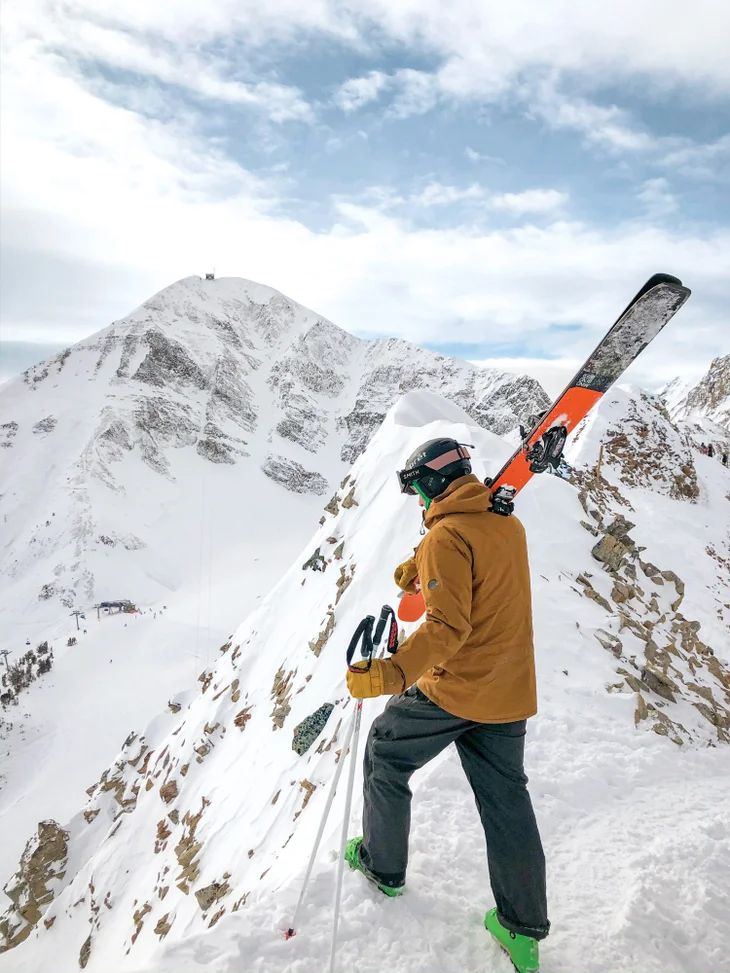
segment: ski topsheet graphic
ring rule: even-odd
[[[537,418],[529,430],[522,430],[522,442],[491,482],[493,513],[507,515],[512,512],[514,498],[535,474],[543,472],[550,466],[557,468],[568,436],[688,299],[691,292],[675,277],[665,274],[654,274],[642,287],[585,362],[572,380],[543,416]],[[399,601],[398,617],[406,621],[416,621],[425,609],[422,594],[405,594]]]
[[[492,481],[493,507],[510,502],[535,474],[544,471],[549,463],[557,468],[567,436],[669,321],[690,296],[690,291],[677,278],[664,274],[656,274],[650,278],[626,308],[565,389],[548,410],[525,435],[521,444]]]

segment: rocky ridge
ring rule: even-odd
[[[670,383],[661,393],[674,420],[689,420],[704,417],[723,427],[726,433],[730,433],[730,354],[716,358],[712,361],[707,372],[697,384],[693,386],[677,381]]]
[[[599,539],[591,552],[604,571],[600,577],[586,571],[577,574],[573,590],[597,604],[606,614],[606,624],[594,632],[595,640],[616,658],[616,681],[606,685],[607,692],[631,692],[635,696],[635,724],[646,723],[654,732],[668,737],[677,745],[698,740],[696,730],[683,724],[679,706],[668,705],[688,702],[714,729],[717,743],[730,743],[730,670],[716,657],[714,649],[700,638],[701,623],[684,615],[680,610],[685,594],[685,582],[671,568],[662,568],[641,557],[642,549],[629,534],[635,525],[616,512],[618,496],[591,473],[580,491],[580,501],[589,519],[582,526]]]
[[[575,577],[574,591],[594,601],[606,614],[606,624],[595,632],[596,640],[616,657],[618,681],[608,686],[609,691],[635,692],[635,718],[679,745],[698,738],[682,722],[681,707],[668,704],[687,703],[715,729],[717,742],[730,743],[730,672],[727,658],[719,660],[714,650],[727,648],[713,636],[714,648],[700,636],[703,623],[682,613],[687,577],[698,564],[687,565],[683,578],[675,568],[685,552],[674,550],[674,563],[655,565],[644,554],[646,547],[637,543],[631,533],[636,525],[628,517],[640,518],[653,494],[689,506],[708,501],[700,483],[697,446],[682,423],[673,422],[660,398],[636,389],[631,395],[620,389],[613,390],[603,412],[589,417],[579,426],[569,452],[575,464],[573,477],[586,518],[580,524],[597,539],[591,553],[603,570],[597,575],[584,571]],[[708,543],[703,553],[709,561],[707,574],[718,574],[708,591],[715,632],[730,630],[730,561],[719,556],[716,547]],[[718,523],[717,548],[730,544],[727,517]]]

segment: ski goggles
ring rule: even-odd
[[[438,472],[447,466],[457,461],[470,459],[470,454],[463,444],[444,453],[425,463],[413,468],[396,471],[401,494],[417,495],[413,487],[413,483],[432,472]]]

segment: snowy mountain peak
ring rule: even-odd
[[[707,417],[730,432],[730,354],[713,359],[707,372],[695,386],[681,383],[677,380],[665,388],[662,393],[673,419],[692,419],[698,417]]]
[[[219,509],[228,513],[227,545],[248,550],[251,530],[238,514],[242,498],[277,493],[282,522],[328,492],[365,447],[395,399],[409,389],[428,388],[450,397],[479,423],[503,434],[548,404],[543,390],[531,379],[483,369],[400,342],[360,340],[271,288],[236,278],[206,280],[190,276],[164,289],[127,316],[0,389],[1,439],[11,461],[0,477],[1,510],[9,529],[0,569],[9,603],[31,605],[40,599],[71,608],[114,595],[114,578],[125,576],[132,598],[151,601],[176,589],[196,561],[192,543],[181,544],[181,525],[199,522],[201,498],[213,492]]]

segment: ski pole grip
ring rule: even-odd
[[[397,650],[398,630],[396,615],[392,607],[386,604],[382,607],[380,615],[373,640],[374,648],[380,644],[386,625],[390,621],[388,632],[388,637],[386,646],[388,652],[392,654]]]
[[[383,634],[385,626],[390,616],[393,612],[392,608],[386,604],[381,609],[380,616],[375,630],[375,634],[373,640],[374,647],[376,647],[380,644]]]

